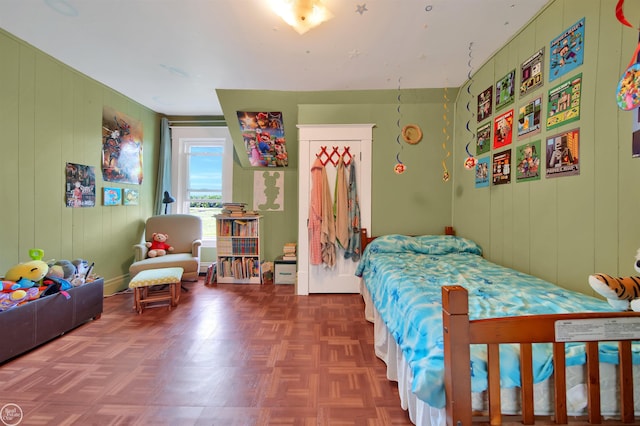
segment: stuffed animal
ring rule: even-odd
[[[598,273],[599,274],[590,275],[588,280],[590,285],[597,293],[606,298],[609,303],[613,308],[621,310],[632,310],[640,313],[640,276],[614,277],[610,275]],[[640,250],[638,250],[633,268],[640,273]]]
[[[148,253],[148,257],[153,258],[153,257],[162,256],[175,249],[166,242],[168,238],[168,234],[158,233],[152,233],[152,242],[146,242],[146,245],[149,249]]]
[[[17,264],[8,270],[4,278],[8,281],[13,281],[19,284],[19,288],[23,289],[32,287],[44,278],[48,272],[49,269],[48,264],[40,260],[33,260],[26,262]]]

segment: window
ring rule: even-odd
[[[176,200],[173,211],[177,213],[191,214],[201,216],[203,224],[203,247],[215,247],[216,226],[215,215],[220,213],[222,202],[232,200],[231,190],[232,186],[233,146],[227,127],[172,127],[172,192]]]

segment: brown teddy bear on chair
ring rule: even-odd
[[[151,258],[156,257],[163,256],[175,249],[166,242],[168,239],[168,234],[156,233],[152,233],[152,242],[146,242],[146,245],[149,249],[147,256]]]

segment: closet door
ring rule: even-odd
[[[336,265],[332,268],[328,268],[324,265],[310,265],[309,260],[309,244],[308,225],[311,184],[311,168],[318,154],[325,164],[332,200],[335,199],[336,166],[338,155],[342,155],[345,162],[355,161],[356,177],[360,211],[361,226],[371,230],[371,164],[372,124],[359,124],[355,125],[299,125],[300,156],[299,167],[299,210],[297,295],[305,295],[311,293],[360,293],[360,279],[354,275],[358,262],[344,258],[344,250],[336,244]],[[349,167],[345,166],[346,176],[348,180]]]

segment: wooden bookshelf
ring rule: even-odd
[[[217,283],[261,284],[261,259],[260,224],[261,216],[255,215],[234,216],[224,214],[216,216],[217,248]]]

